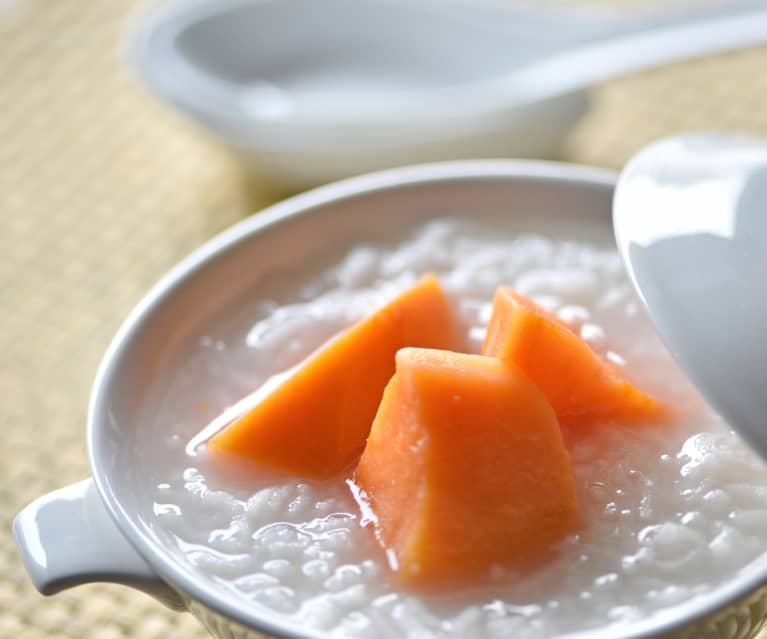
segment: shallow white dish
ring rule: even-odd
[[[88,442],[93,478],[38,499],[18,516],[13,527],[21,554],[36,586],[46,594],[89,581],[111,581],[141,588],[175,608],[191,610],[217,638],[258,637],[257,631],[284,638],[320,638],[328,635],[291,624],[275,614],[238,605],[226,593],[202,582],[187,566],[173,558],[139,514],[137,433],[148,424],[141,414],[144,401],[157,380],[168,373],[170,355],[196,326],[251,288],[254,283],[276,269],[299,264],[328,250],[316,238],[328,237],[328,244],[344,244],[373,229],[385,235],[418,220],[465,210],[487,219],[513,216],[531,229],[539,229],[575,218],[609,242],[609,220],[615,176],[610,173],[576,166],[534,162],[475,161],[419,166],[370,175],[321,188],[276,205],[236,225],[197,250],[166,275],[136,307],[114,338],[102,363],[93,388],[88,423]],[[745,572],[704,600],[682,604],[626,631],[610,630],[568,635],[570,639],[637,639],[641,637],[679,637],[743,639],[754,635],[763,624],[767,605],[767,569],[763,567]]]

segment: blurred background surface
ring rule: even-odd
[[[122,65],[120,44],[126,19],[137,9],[129,0],[0,0],[0,359],[0,429],[6,438],[0,450],[0,571],[0,637],[82,639],[192,639],[206,636],[192,617],[170,613],[151,599],[117,586],[86,586],[45,600],[34,591],[16,555],[9,532],[12,517],[27,502],[45,492],[88,475],[84,437],[85,418],[89,388],[102,353],[124,316],[158,277],[186,253],[223,228],[285,195],[259,176],[248,176],[222,148],[146,94]],[[729,128],[767,136],[767,48],[754,48],[740,52],[713,56],[634,75],[592,89],[592,110],[563,141],[554,159],[618,169],[633,152],[657,137],[692,129]],[[641,9],[659,2],[577,2],[579,6]]]

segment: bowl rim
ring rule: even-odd
[[[324,632],[300,626],[288,619],[280,620],[266,612],[262,613],[254,606],[240,606],[221,590],[206,584],[170,555],[160,543],[148,537],[117,497],[108,480],[109,468],[98,448],[97,432],[107,426],[102,419],[111,393],[113,372],[134,336],[140,332],[145,321],[164,301],[169,294],[216,257],[274,225],[311,213],[312,209],[376,192],[396,191],[404,187],[476,180],[492,180],[548,183],[573,186],[584,185],[613,190],[618,176],[612,171],[579,165],[535,160],[464,160],[416,165],[377,172],[325,185],[274,204],[224,230],[185,257],[158,280],[131,311],[114,336],[101,361],[91,391],[87,420],[87,443],[89,460],[95,483],[108,512],[125,538],[165,581],[198,603],[245,627],[285,639],[302,639],[328,637]],[[561,635],[562,639],[647,639],[672,631],[701,618],[713,615],[751,593],[767,583],[767,562],[760,569],[737,575],[731,582],[716,588],[707,596],[699,596],[653,614],[649,620],[633,624],[623,624]]]

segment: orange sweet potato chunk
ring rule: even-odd
[[[427,349],[407,348],[397,353],[397,372],[388,385],[354,478],[360,497],[375,515],[377,537],[386,550],[393,568],[407,585],[450,585],[489,575],[493,566],[524,567],[546,555],[552,544],[573,531],[577,523],[577,505],[572,467],[555,414],[541,391],[519,371],[495,358]]]
[[[213,454],[231,453],[269,467],[308,477],[329,477],[353,465],[362,451],[385,386],[395,371],[395,353],[404,346],[422,346],[438,348],[456,347],[457,333],[450,305],[436,277],[428,275],[392,301],[329,342],[311,356],[253,407],[210,439],[208,445]]]
[[[553,407],[561,424],[586,424],[605,420],[628,423],[660,419],[669,413],[666,407],[628,382],[616,367],[600,358],[569,326],[525,296],[504,285],[497,289],[494,299],[492,313],[482,350],[483,354],[496,357],[521,369],[544,393]]]

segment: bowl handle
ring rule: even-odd
[[[82,584],[96,582],[111,582],[133,587],[151,595],[172,609],[181,610],[186,608],[183,598],[163,581],[120,532],[105,507],[91,478],[47,494],[35,500],[18,514],[13,523],[13,533],[24,564],[36,588],[44,595],[52,595],[62,590]]]

